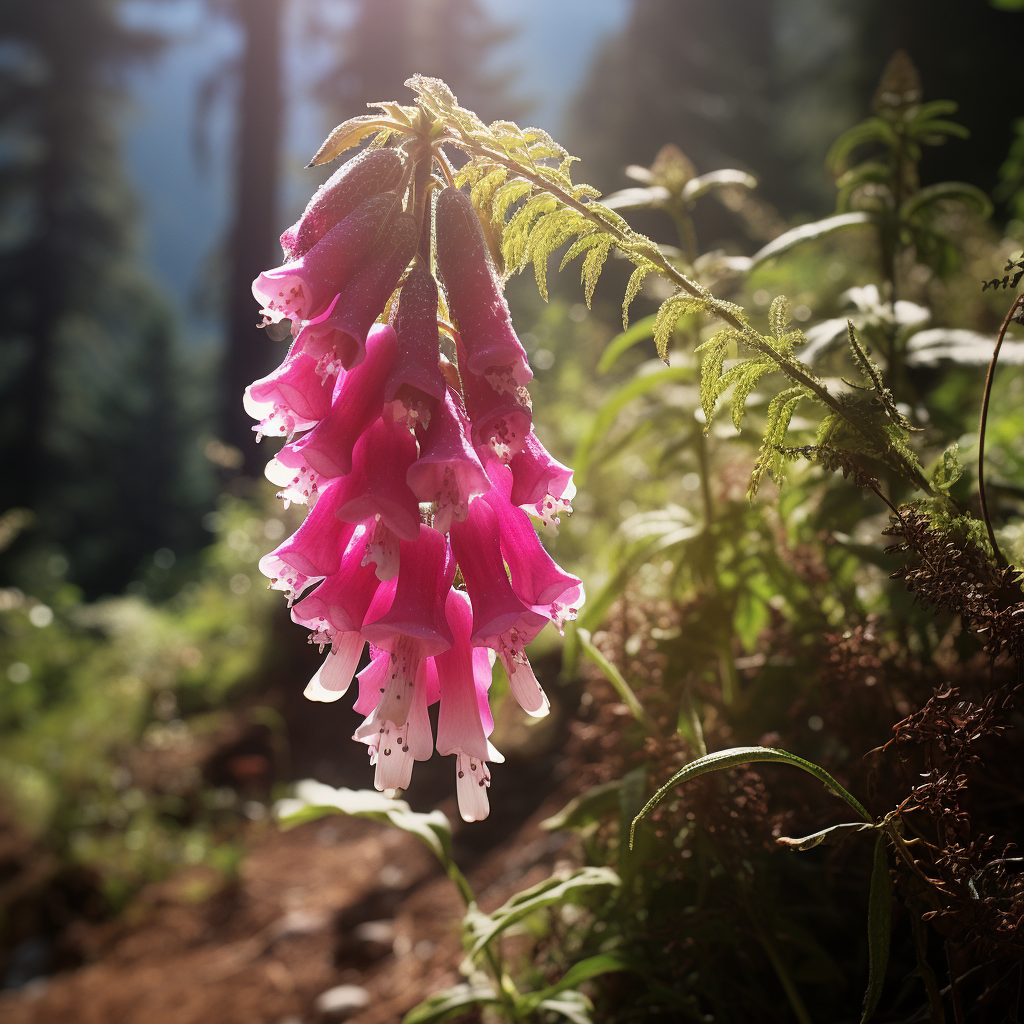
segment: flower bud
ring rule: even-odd
[[[397,190],[404,171],[401,155],[394,149],[366,150],[344,163],[313,195],[300,219],[281,235],[281,244],[286,260],[291,261],[303,256],[333,228],[365,201],[380,193]]]
[[[439,194],[436,207],[437,260],[449,307],[456,322],[468,355],[468,367],[474,374],[487,378],[495,388],[514,393],[532,378],[527,356],[512,327],[509,311],[493,266],[481,225],[468,195],[454,188],[446,188]]]

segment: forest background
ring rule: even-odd
[[[12,839],[3,950],[8,988],[80,963],[84,954],[65,940],[69,921],[120,914],[142,888],[188,862],[231,876],[245,852],[244,825],[262,820],[284,784],[307,776],[358,787],[369,781],[336,754],[336,733],[297,707],[309,659],[263,591],[254,563],[293,522],[276,507],[240,398],[244,385],[272,369],[281,353],[257,327],[250,281],[277,261],[276,238],[327,173],[302,168],[328,128],[374,101],[407,97],[402,83],[413,71],[440,77],[479,116],[540,124],[582,159],[578,177],[609,193],[631,185],[626,166],[651,167],[666,144],[677,145],[700,173],[734,167],[757,176],[756,200],[703,204],[693,214],[702,250],[749,256],[790,228],[831,215],[837,196],[825,159],[836,136],[869,114],[881,73],[897,49],[911,55],[928,99],[953,99],[970,137],[925,150],[918,184],[963,180],[996,199],[992,220],[953,229],[955,253],[936,275],[954,284],[936,323],[994,334],[1003,313],[979,289],[1024,242],[1018,90],[1012,77],[1021,15],[1010,0],[948,15],[923,2],[613,0],[512,5],[481,0],[42,0],[0,13],[0,447],[4,469],[0,507],[0,715],[3,815]],[[642,414],[616,435],[609,397],[655,354],[645,339],[610,375],[597,369],[606,345],[621,330],[617,292],[599,287],[591,313],[570,274],[552,281],[546,307],[526,279],[508,284],[513,316],[537,372],[536,414],[550,448],[567,463],[583,458],[581,498],[555,549],[595,594],[630,567],[650,590],[661,571],[635,544],[643,516],[703,487],[703,473],[666,459],[654,466],[634,452]],[[862,243],[832,246],[823,283],[812,254],[746,287],[746,302],[784,287],[801,327],[841,314],[844,289],[868,286]],[[770,579],[728,611],[738,644],[732,674],[759,667],[782,631]],[[981,390],[976,361],[951,358],[928,384],[946,440],[965,436]],[[1017,506],[1021,457],[1008,401],[993,426],[1007,516]],[[673,221],[657,208],[627,215],[658,242],[679,244]],[[775,731],[781,696],[758,723],[748,707],[739,730],[753,740]],[[723,495],[754,457],[751,449],[721,461]],[[424,809],[444,799],[450,786],[437,779],[411,800]],[[673,641],[679,602],[650,640]],[[509,797],[506,833],[533,810]],[[45,850],[47,869],[25,883],[22,867]],[[638,320],[664,296],[648,289],[633,307]],[[895,596],[861,599],[864,622]],[[617,672],[638,652],[621,635]],[[562,702],[570,719],[580,696],[574,681]],[[559,672],[559,645],[550,643],[551,680]],[[623,628],[632,613],[608,599]],[[828,724],[814,711],[810,732]]]

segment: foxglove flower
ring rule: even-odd
[[[503,759],[488,739],[494,727],[487,699],[493,664],[500,658],[518,703],[533,716],[547,713],[548,701],[529,663],[526,647],[549,621],[561,630],[583,603],[582,583],[557,565],[541,544],[531,516],[554,528],[573,495],[572,472],[550,456],[533,432],[528,359],[514,331],[478,217],[467,194],[442,188],[435,204],[416,193],[430,178],[401,145],[369,151],[345,164],[313,198],[301,218],[281,236],[286,263],[261,275],[252,286],[267,322],[290,321],[294,342],[278,369],[246,390],[245,403],[259,434],[285,439],[266,471],[284,501],[307,504],[310,510],[298,531],[261,560],[260,568],[288,598],[293,620],[310,631],[310,641],[330,651],[304,691],[311,700],[335,702],[359,679],[355,708],[365,718],[353,737],[368,748],[376,787],[387,792],[409,786],[414,762],[430,757],[435,745],[427,708],[438,701],[436,750],[454,759],[460,813],[469,822],[487,816],[490,765]],[[455,344],[442,355],[441,327]]]

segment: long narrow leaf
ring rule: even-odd
[[[607,973],[633,969],[631,962],[615,953],[606,953],[589,957],[573,965],[557,983],[537,992],[528,994],[520,1002],[519,1006],[528,1012],[535,1010],[539,1004],[569,989],[575,989],[578,985],[591,978]]]
[[[605,349],[598,364],[597,369],[599,373],[606,373],[624,352],[638,343],[653,336],[656,314],[652,314],[634,323],[626,330],[614,337]]]
[[[634,718],[650,732],[654,731],[641,704],[630,686],[614,664],[610,662],[592,642],[589,632],[583,629],[577,629],[577,636],[584,651],[597,665],[623,701],[628,707]]]
[[[873,819],[866,809],[826,771],[818,765],[785,751],[759,746],[732,748],[712,753],[691,762],[679,771],[653,795],[633,821],[630,833],[630,847],[632,847],[636,825],[656,806],[671,789],[684,782],[716,770],[726,769],[749,763],[762,762],[782,762],[799,768],[818,778],[828,788],[848,803],[866,822],[873,823]]]
[[[890,951],[892,907],[893,900],[885,834],[880,832],[875,844],[868,907],[869,976],[860,1024],[865,1024],[875,1014],[882,992]]]
[[[780,235],[757,252],[751,259],[751,267],[755,266],[804,242],[820,238],[835,231],[872,222],[870,215],[863,212],[853,212],[830,217],[794,228]]]
[[[567,876],[556,875],[514,896],[490,915],[480,915],[481,919],[475,929],[474,941],[469,954],[474,956],[503,931],[534,912],[556,903],[562,902],[579,891],[600,886],[618,886],[620,882],[617,874],[609,868],[597,867],[584,867]]]

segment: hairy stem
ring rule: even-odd
[[[992,548],[998,564],[1006,566],[1006,560],[997,544],[989,512],[985,487],[985,445],[988,413],[993,382],[999,354],[1009,324],[1018,314],[1024,304],[1024,294],[1017,296],[1007,313],[999,332],[987,373],[980,415],[978,453],[978,484],[979,498],[982,516]]]
[[[660,273],[682,290],[695,297],[709,301],[709,307],[719,319],[740,333],[749,346],[772,360],[785,375],[808,390],[821,402],[844,419],[856,432],[861,433],[857,424],[824,385],[802,369],[798,362],[782,356],[742,319],[698,284],[679,271],[655,245],[642,245],[639,254],[654,264]],[[506,167],[578,212],[615,239],[626,252],[638,252],[637,240],[629,228],[625,230],[601,216],[591,205],[578,199],[537,172],[498,150],[460,135],[446,135],[440,140]],[[930,485],[913,466],[904,465],[904,475],[920,489],[931,494]]]

